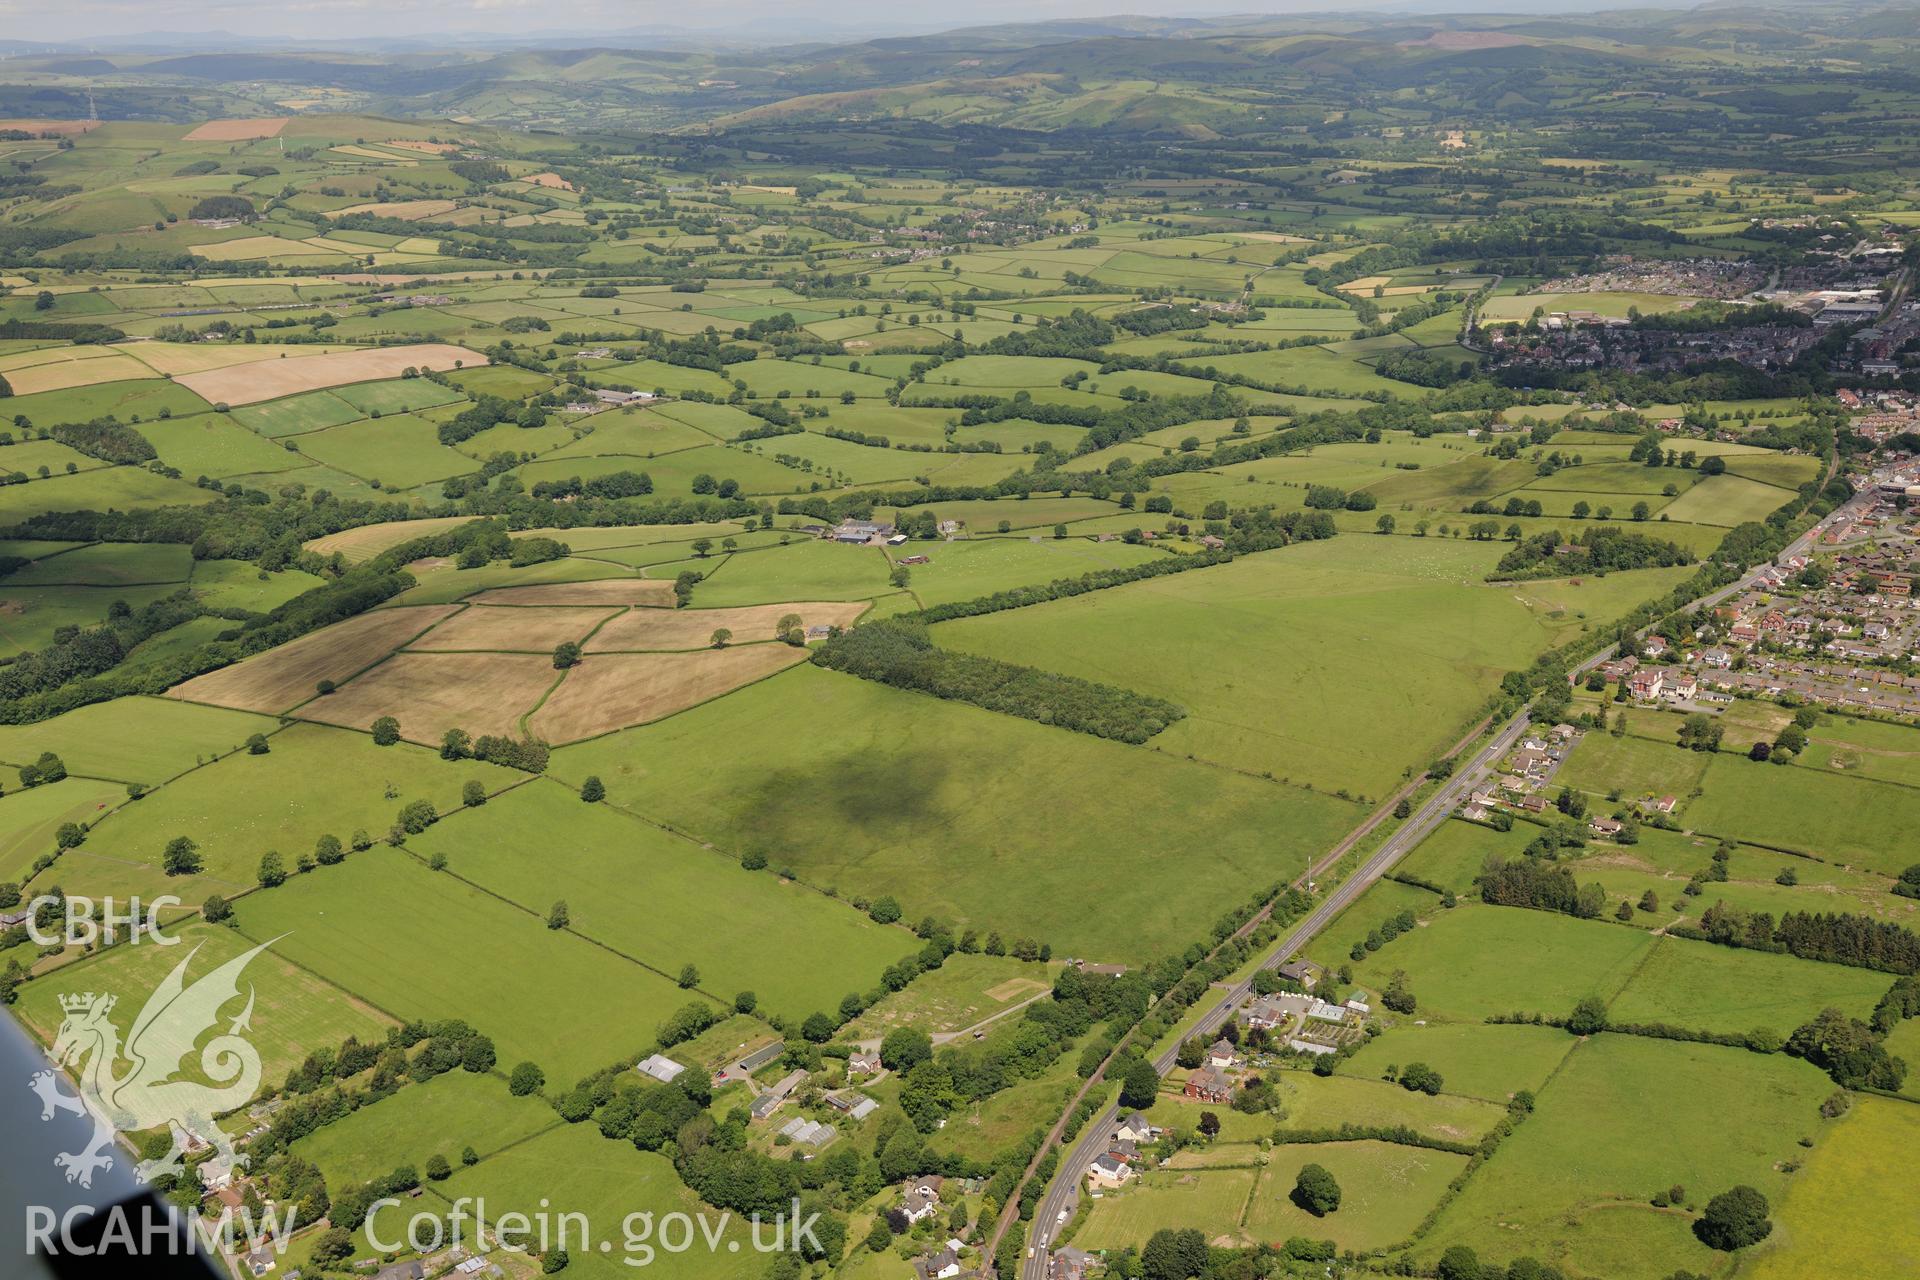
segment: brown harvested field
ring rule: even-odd
[[[579,641],[615,611],[606,607],[575,607],[561,606],[505,607],[473,606],[441,623],[407,647],[412,651],[510,651],[549,655],[562,641]]]
[[[385,348],[365,348],[318,355],[295,357],[177,376],[174,380],[214,404],[244,405],[310,391],[361,382],[399,377],[407,367],[452,370],[457,360],[472,368],[488,364],[486,355],[452,344],[429,343]]]
[[[408,221],[414,221],[439,216],[453,211],[457,206],[455,201],[440,199],[424,199],[418,200],[361,204],[326,212],[325,216],[331,219],[354,214],[367,213]]]
[[[102,121],[94,120],[0,119],[0,131],[24,132],[39,135],[72,136],[86,133],[101,126]]]
[[[789,613],[799,615],[805,626],[848,626],[869,606],[864,601],[850,602],[815,602],[714,609],[685,609],[666,611],[632,611],[613,620],[595,634],[585,647],[589,653],[656,650],[687,650],[707,647],[715,629],[728,628],[735,644],[773,640],[777,622]]]
[[[674,603],[673,582],[662,579],[609,578],[575,582],[527,585],[489,589],[472,596],[469,603],[480,605],[628,605],[672,608]]]
[[[573,190],[572,184],[557,174],[549,171],[529,176],[521,180],[530,184],[551,189]]]
[[[326,557],[338,552],[351,564],[362,563],[390,548],[414,539],[434,535],[468,522],[476,517],[457,516],[429,518],[409,521],[393,521],[363,526],[313,539],[303,545],[305,549]]]
[[[185,141],[240,141],[267,138],[277,136],[289,121],[289,117],[270,117],[266,118],[237,118],[209,120],[185,135]]]
[[[303,358],[317,353],[312,346],[297,347],[268,343],[244,344],[209,343],[182,344],[144,341],[124,344],[117,348],[158,373],[178,376],[281,358],[283,352],[290,358]]]
[[[706,650],[684,653],[593,655],[571,670],[528,723],[534,735],[546,742],[561,744],[656,720],[710,699],[805,660],[806,650],[785,645],[756,645],[724,650]]]
[[[438,154],[443,154],[459,150],[459,144],[414,140],[390,139],[381,145]]]
[[[456,605],[426,605],[377,610],[353,617],[232,665],[187,681],[167,692],[170,697],[271,714],[284,711],[315,696],[317,682],[327,678],[341,683],[412,639],[415,635],[457,610]]]
[[[152,378],[153,371],[138,361],[123,355],[111,354],[92,358],[49,360],[28,367],[9,370],[4,373],[15,395],[23,395],[88,386],[110,381]]]
[[[534,706],[558,676],[548,655],[399,653],[325,698],[317,698],[299,710],[300,718],[356,729],[366,729],[380,716],[394,715],[406,740],[437,746],[448,729],[456,727],[476,736],[487,734],[519,736],[518,718]]]

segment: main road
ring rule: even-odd
[[[1260,967],[1272,968],[1282,964],[1446,820],[1522,736],[1531,723],[1530,709],[1522,708],[1464,765],[1459,768],[1358,870],[1344,880],[1274,945]],[[1060,1229],[1075,1213],[1088,1168],[1109,1146],[1120,1108],[1109,1105],[1085,1125],[1078,1140],[1061,1159],[1047,1192],[1036,1207],[1028,1256],[1022,1261],[1021,1280],[1048,1280],[1050,1247]],[[1203,1036],[1222,1026],[1252,994],[1251,979],[1235,984],[1208,1007],[1190,1034]],[[1868,497],[1861,493],[1815,525],[1778,554],[1768,565],[1808,552],[1820,532]],[[1767,565],[1762,564],[1733,583],[1694,602],[1693,609],[1710,608],[1754,583]],[[1163,1051],[1152,1064],[1162,1077],[1174,1067],[1178,1045]],[[1571,674],[1577,677],[1610,658],[1610,647],[1582,662]]]

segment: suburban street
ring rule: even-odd
[[[1522,709],[1470,760],[1458,766],[1451,777],[1366,862],[1322,900],[1276,943],[1262,963],[1262,968],[1275,968],[1295,953],[1428,836],[1458,808],[1464,796],[1485,779],[1531,725],[1530,710]],[[1048,1280],[1049,1252],[1057,1232],[1077,1211],[1088,1166],[1105,1152],[1120,1109],[1110,1105],[1088,1122],[1071,1148],[1066,1150],[1033,1218],[1030,1255],[1022,1261],[1021,1280]],[[1692,608],[1705,610],[1752,586],[1763,568],[1809,551],[1821,531],[1863,499],[1857,497],[1817,523],[1778,554],[1732,583],[1697,600]],[[1190,1033],[1204,1036],[1223,1025],[1252,995],[1251,980],[1238,982],[1211,1005]],[[1581,662],[1570,674],[1576,678],[1612,657],[1611,646]],[[1163,1077],[1175,1066],[1177,1044],[1162,1052],[1152,1064]]]

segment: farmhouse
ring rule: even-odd
[[[1215,1103],[1230,1102],[1232,1095],[1232,1083],[1219,1069],[1209,1065],[1195,1070],[1188,1076],[1183,1091],[1185,1096]]]
[[[749,1109],[754,1120],[763,1120],[769,1117],[785,1102],[788,1097],[806,1078],[805,1071],[794,1071],[780,1080],[768,1090],[757,1096]]]
[[[671,1083],[686,1070],[685,1066],[657,1053],[642,1060],[635,1068],[638,1072],[662,1083]]]
[[[930,1216],[937,1211],[941,1201],[940,1193],[945,1181],[935,1174],[907,1180],[903,1188],[903,1195],[901,1207],[909,1222],[917,1222]]]
[[[878,1073],[882,1067],[879,1052],[855,1049],[848,1057],[848,1075]]]

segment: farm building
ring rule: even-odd
[[[655,1052],[643,1060],[634,1068],[642,1074],[662,1083],[671,1083],[686,1070],[685,1066]]]

